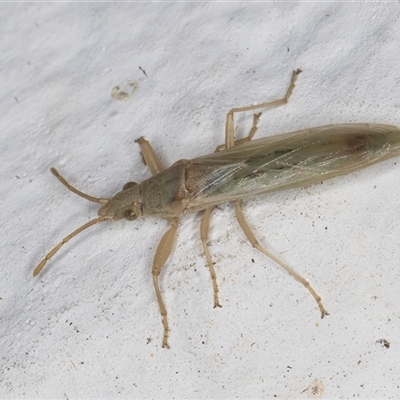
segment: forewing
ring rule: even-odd
[[[186,172],[187,189],[192,194],[193,203],[215,204],[258,194],[307,185],[359,169],[393,156],[399,154],[400,133],[398,128],[388,125],[366,124],[347,124],[343,125],[331,125],[314,128],[252,141],[232,148],[194,159]]]

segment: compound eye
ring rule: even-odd
[[[135,220],[137,217],[136,213],[131,209],[128,209],[124,211],[124,218],[127,220]]]
[[[137,183],[135,182],[127,182],[123,187],[122,191],[123,190],[124,191],[137,185]]]

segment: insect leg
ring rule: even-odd
[[[245,137],[234,141],[234,146],[236,146],[244,143],[248,141],[252,140],[255,134],[258,129],[258,123],[262,113],[258,113],[253,115],[253,124],[248,135],[248,136]],[[216,152],[220,151],[226,148],[226,144],[218,145],[215,151]]]
[[[161,240],[158,246],[154,259],[152,270],[153,277],[153,281],[158,301],[164,329],[164,334],[162,347],[166,347],[169,348],[168,341],[169,329],[168,324],[167,313],[161,294],[159,286],[158,279],[162,269],[170,254],[175,240],[178,224],[178,220],[175,218],[170,221],[172,226],[170,228],[164,235]]]
[[[139,144],[141,151],[142,157],[144,162],[148,167],[153,176],[157,175],[159,173],[165,169],[151,145],[149,141],[143,137],[142,137],[134,141]]]
[[[206,209],[204,214],[202,218],[201,227],[201,239],[202,243],[205,253],[210,271],[214,289],[214,307],[223,307],[219,304],[218,295],[218,287],[215,270],[209,253],[207,242],[209,227],[210,215],[213,207],[211,207]],[[237,145],[243,142],[251,140],[258,128],[257,126],[261,113],[257,114],[254,114],[252,127],[247,137],[233,142],[233,146]],[[228,144],[223,144],[216,148],[215,153],[225,148],[227,148]],[[226,130],[228,129],[226,126]]]
[[[259,104],[250,106],[234,108],[229,111],[226,116],[225,146],[225,148],[229,148],[233,147],[235,143],[234,138],[234,113],[253,110],[266,107],[282,105],[287,103],[291,95],[294,88],[297,77],[301,72],[301,69],[296,69],[292,74],[291,81],[285,95],[282,99],[277,100]]]
[[[321,314],[321,318],[328,314],[321,302],[321,298],[312,287],[308,281],[289,267],[276,257],[261,246],[258,242],[244,217],[243,212],[241,208],[241,200],[236,200],[235,205],[236,217],[243,231],[254,248],[255,248],[266,255],[281,266],[291,275],[305,287],[312,295],[316,301],[320,310]]]
[[[226,116],[226,125],[225,129],[226,135],[225,144],[217,147],[215,151],[219,151],[225,148],[227,149],[235,146],[252,139],[258,129],[257,125],[261,115],[261,113],[255,114],[253,118],[253,124],[248,136],[242,139],[235,141],[234,138],[234,113],[239,112],[252,110],[277,105],[286,104],[293,90],[297,76],[301,72],[300,68],[299,70],[293,71],[291,81],[284,98],[277,100],[256,105],[231,109]],[[218,306],[221,307],[218,298],[218,288],[215,271],[211,259],[206,241],[208,235],[210,215],[212,208],[208,208],[204,213],[201,224],[201,239],[210,271],[214,289],[214,307]]]
[[[208,246],[206,242],[208,237],[210,214],[212,210],[212,206],[206,209],[201,222],[201,239],[205,253],[213,284],[214,294],[214,307],[222,307],[219,302],[218,295],[218,291],[219,293],[218,287],[215,270],[209,253]]]

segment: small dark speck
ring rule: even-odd
[[[255,263],[255,260],[253,259],[251,259],[252,263]]]
[[[383,346],[382,347],[388,348],[386,349],[390,348],[390,342],[388,340],[384,339],[381,339],[377,340],[377,343],[379,343]]]
[[[146,72],[143,68],[139,66],[139,68],[148,79],[148,76]]]

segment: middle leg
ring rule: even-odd
[[[249,111],[261,108],[286,104],[290,97],[294,88],[297,77],[301,72],[300,68],[292,72],[291,81],[287,89],[285,96],[281,99],[265,103],[245,107],[233,108],[227,114],[226,119],[225,134],[226,136],[224,145],[221,145],[216,148],[215,152],[219,151],[223,149],[228,149],[252,139],[258,128],[258,123],[262,113],[254,114],[252,127],[247,137],[234,141],[234,114],[238,112]],[[218,306],[221,307],[218,298],[218,288],[215,270],[209,253],[208,246],[206,242],[208,235],[209,226],[212,207],[206,209],[202,218],[201,227],[201,238],[211,276],[212,278],[214,290],[214,307]],[[292,275],[296,277],[294,270]],[[308,282],[303,279],[308,284]]]
[[[218,295],[218,291],[219,293],[218,287],[215,270],[210,255],[208,248],[207,241],[209,226],[210,214],[212,210],[212,207],[208,207],[204,213],[201,223],[201,239],[203,247],[205,253],[213,284],[214,294],[214,307],[222,307],[219,302]]]

